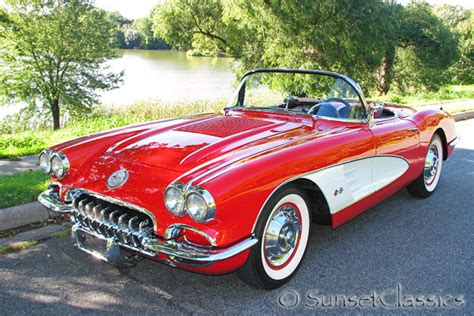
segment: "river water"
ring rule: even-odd
[[[168,103],[187,101],[222,99],[230,99],[236,79],[231,69],[233,59],[227,58],[197,57],[191,57],[182,52],[163,50],[119,50],[120,57],[108,62],[112,70],[117,72],[124,71],[123,81],[117,89],[100,93],[99,103],[109,106],[125,106],[142,101],[162,101]],[[0,120],[7,115],[13,114],[21,109],[20,105],[2,106],[0,114]]]
[[[235,77],[231,70],[232,59],[226,58],[190,57],[183,52],[148,50],[120,50],[121,57],[109,62],[112,70],[117,71],[125,70],[123,83],[119,88],[101,94],[101,103],[114,106],[128,105],[143,100],[159,100],[167,102],[174,102],[186,100],[201,100],[221,98],[229,98],[232,94]]]

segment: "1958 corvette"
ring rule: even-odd
[[[301,263],[306,250],[312,221],[336,228],[407,186],[410,195],[420,198],[430,197],[438,185],[443,163],[451,154],[458,139],[453,118],[441,109],[418,110],[397,104],[367,102],[358,83],[343,75],[327,71],[280,69],[258,69],[245,74],[230,104],[219,114],[205,114],[157,121],[121,128],[69,141],[44,150],[40,156],[40,165],[52,178],[52,185],[38,197],[41,203],[71,221],[73,242],[80,249],[96,257],[119,266],[128,266],[145,257],[182,269],[208,274],[223,274],[235,271],[242,280],[256,287],[270,289],[277,288],[293,277]]]

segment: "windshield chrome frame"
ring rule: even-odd
[[[241,96],[240,95],[244,86],[245,86],[248,79],[251,75],[259,73],[283,73],[296,74],[319,75],[323,75],[341,79],[350,85],[354,90],[365,108],[366,118],[362,119],[358,119],[336,118],[314,115],[311,117],[318,119],[318,118],[330,120],[357,123],[369,123],[371,117],[368,105],[361,88],[359,84],[351,78],[347,76],[334,72],[322,70],[308,70],[284,68],[262,68],[251,70],[244,74],[234,94],[228,103],[227,108],[234,109],[245,109],[248,107],[239,104]],[[232,104],[237,98],[238,104]],[[300,115],[305,115],[305,113],[301,113]]]

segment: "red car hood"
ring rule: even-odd
[[[120,167],[127,169],[130,173],[130,178],[134,178],[137,183],[153,183],[155,191],[161,191],[174,180],[186,182],[202,174],[212,170],[216,171],[229,165],[240,163],[304,142],[309,138],[323,138],[332,134],[343,133],[347,129],[329,121],[319,122],[308,116],[268,113],[253,111],[232,111],[224,115],[203,115],[191,118],[184,118],[154,122],[119,129],[85,137],[61,144],[51,148],[65,153],[70,162],[70,173],[61,181],[64,186],[75,186],[106,194],[123,194],[123,191],[131,190],[130,184],[110,192],[106,186],[107,178]]]
[[[106,151],[105,155],[125,161],[136,162],[147,165],[182,172],[215,158],[222,158],[226,155],[232,153],[239,149],[262,146],[262,139],[266,143],[276,137],[281,141],[288,138],[288,134],[294,134],[296,130],[300,130],[305,124],[294,122],[287,122],[265,118],[230,116],[215,116],[188,121],[184,124],[180,123],[166,128],[149,129],[122,140],[112,146]]]
[[[228,166],[251,160],[304,142],[311,138],[322,138],[331,134],[344,133],[347,129],[329,121],[318,122],[311,117],[287,114],[271,114],[254,111],[233,111],[225,115],[209,115],[150,123],[123,128],[99,134],[92,135],[55,146],[53,149],[62,151],[69,159],[71,168],[67,176],[61,180],[63,194],[72,187],[79,188],[106,195],[147,209],[160,219],[157,229],[157,234],[162,235],[168,226],[176,222],[176,218],[164,209],[163,192],[170,183],[176,180],[186,183],[204,174],[217,173]],[[129,173],[128,181],[122,186],[114,189],[107,188],[107,179],[120,168],[125,168]],[[216,221],[214,226],[207,224],[200,227],[210,235],[218,234],[214,227],[220,223]],[[195,227],[199,225],[187,217],[179,219],[184,223]]]

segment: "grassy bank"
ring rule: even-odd
[[[91,114],[84,117],[70,119],[64,128],[54,132],[47,128],[36,130],[28,130],[28,127],[17,123],[3,124],[0,131],[0,158],[15,159],[22,156],[36,154],[46,147],[74,138],[122,126],[154,120],[195,114],[221,111],[226,103],[225,99],[211,102],[186,102],[178,104],[152,103],[139,103],[121,108],[111,108],[97,107]],[[460,100],[474,99],[474,85],[468,85],[460,86],[453,85],[444,87],[437,93],[419,93],[415,95],[387,95],[382,97],[368,98],[372,100],[396,102],[416,106],[420,106]],[[473,109],[457,107],[455,112],[460,112]]]
[[[35,201],[41,192],[47,189],[50,177],[39,171],[27,171],[19,174],[4,176],[0,176],[0,209]]]
[[[437,92],[422,92],[414,94],[400,95],[390,93],[384,96],[370,98],[371,100],[393,102],[415,106],[419,106],[432,105],[450,102],[474,99],[474,84],[470,85],[448,85],[443,87]]]
[[[14,159],[22,156],[36,154],[46,147],[74,138],[110,129],[133,124],[166,118],[176,117],[200,113],[218,112],[224,108],[226,101],[205,102],[188,102],[179,105],[156,103],[139,103],[123,108],[111,108],[99,107],[95,109],[93,113],[81,119],[71,119],[62,130],[52,131],[50,129],[34,130],[27,130],[17,124],[10,126],[4,126],[2,131],[0,131],[0,158],[7,158]]]

